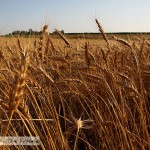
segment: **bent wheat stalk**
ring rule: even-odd
[[[71,44],[69,42],[67,38],[66,40],[66,38],[61,32],[56,29],[55,30],[57,34],[58,32],[58,34],[63,40],[67,46],[71,48]]]

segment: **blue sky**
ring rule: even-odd
[[[53,32],[55,28],[62,30],[66,32],[98,32],[98,30],[94,20],[96,18],[100,21],[106,33],[107,32],[150,32],[150,0],[0,0],[0,34],[5,34],[11,32],[15,30],[29,30],[30,27],[34,30],[40,30],[45,23],[49,25],[49,31]]]

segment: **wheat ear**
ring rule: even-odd
[[[43,60],[45,51],[44,48],[45,39],[47,34],[48,25],[44,25],[46,26],[43,26],[43,28],[41,32],[41,35],[39,45],[38,52],[38,56],[42,62]]]
[[[106,43],[107,43],[108,51],[110,51],[110,45],[108,41],[108,39],[105,33],[104,32],[103,28],[102,27],[97,19],[95,19],[95,21],[99,29],[99,30],[103,37]]]
[[[85,42],[85,47],[84,45],[85,51],[85,59],[88,66],[89,68],[91,61],[90,63],[89,52],[89,42]]]
[[[10,94],[9,99],[9,106],[8,117],[9,121],[7,122],[6,127],[4,132],[4,136],[7,135],[7,134],[11,121],[12,118],[14,113],[15,113],[19,106],[22,102],[24,93],[24,90],[26,75],[28,67],[29,60],[28,51],[24,52],[26,53],[21,52],[21,64],[20,71],[18,75],[16,75],[16,82]]]

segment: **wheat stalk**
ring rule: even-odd
[[[31,118],[33,119],[27,119],[30,121],[54,121],[54,119],[35,119]],[[11,121],[22,121],[24,119],[11,119]],[[4,120],[0,120],[0,121],[4,122],[8,122],[9,120],[10,119],[6,119]],[[25,118],[24,120],[26,120]]]

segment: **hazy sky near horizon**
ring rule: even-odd
[[[150,0],[0,0],[0,34],[4,34],[9,33],[15,30],[24,30],[28,31],[30,27],[31,29],[39,31],[45,23],[49,25],[49,31],[53,32],[55,28],[62,30],[66,32],[98,32],[98,30],[94,19],[97,18],[103,27],[105,32],[150,32]]]

